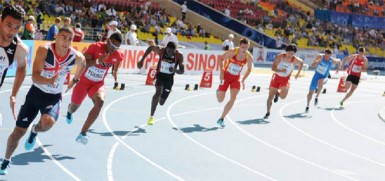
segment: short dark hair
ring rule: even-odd
[[[297,51],[297,46],[295,44],[291,44],[287,46],[285,50],[286,52],[291,51],[293,51],[295,54]]]
[[[166,47],[169,48],[176,49],[176,43],[172,41],[171,41],[167,43]]]
[[[24,10],[21,6],[17,5],[10,5],[6,7],[2,12],[2,20],[3,20],[7,17],[5,16],[10,16],[18,20],[20,20],[24,21],[25,17],[25,13],[26,14]]]
[[[326,48],[324,52],[326,53],[324,54],[332,54],[332,53],[331,49],[327,48],[327,50]]]
[[[249,44],[249,40],[245,38],[241,38],[240,40],[240,44]]]
[[[75,27],[77,28],[81,28],[81,24],[80,23],[76,23]]]
[[[113,39],[119,42],[120,43],[122,43],[122,37],[121,33],[117,32],[116,32],[112,34],[110,34],[112,35],[108,38]]]
[[[365,52],[366,51],[364,47],[359,47],[358,50],[360,52]]]
[[[65,32],[69,33],[73,35],[74,35],[74,33],[72,29],[72,28],[67,27],[63,27],[59,29],[58,33]]]

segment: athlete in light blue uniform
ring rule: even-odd
[[[324,54],[321,54],[317,55],[316,59],[312,62],[311,67],[316,67],[315,72],[312,79],[307,97],[307,104],[305,112],[306,114],[309,110],[309,104],[315,90],[318,88],[317,94],[315,98],[315,103],[314,101],[315,107],[318,103],[318,98],[321,91],[326,78],[329,74],[329,72],[333,64],[338,64],[338,68],[342,62],[338,59],[332,58],[331,56],[332,52],[330,49],[326,49]]]

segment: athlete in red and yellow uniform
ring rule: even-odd
[[[242,84],[244,90],[245,86],[244,80],[245,81],[249,75],[252,69],[253,64],[252,63],[253,59],[252,55],[248,51],[249,45],[249,41],[243,37],[240,42],[240,46],[232,50],[225,52],[219,60],[220,70],[220,84],[217,91],[217,98],[218,102],[222,102],[224,100],[226,92],[230,85],[230,98],[229,102],[225,105],[224,109],[220,118],[217,122],[223,129],[224,125],[224,119],[225,117],[231,109],[235,101],[236,97],[239,92]],[[247,65],[247,69],[241,81],[240,80],[240,75],[242,71],[244,65]],[[223,64],[225,60],[225,66]]]
[[[360,80],[361,72],[365,72],[368,66],[368,61],[366,57],[364,55],[365,51],[365,47],[359,47],[359,49],[358,54],[354,54],[347,57],[343,59],[343,62],[340,68],[342,70],[343,70],[344,66],[347,61],[349,61],[349,65],[347,69],[348,77],[346,78],[346,82],[345,86],[348,91],[347,93],[340,103],[340,106],[343,107],[343,103],[351,96],[356,89],[358,85]]]

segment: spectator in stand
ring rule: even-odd
[[[55,20],[55,24],[51,26],[47,34],[46,39],[46,40],[51,41],[53,41],[55,38],[55,36],[58,32],[60,26],[61,20],[60,16],[59,18],[58,16]]]
[[[187,1],[184,1],[184,3],[181,7],[182,19],[183,22],[185,20],[187,11]]]
[[[74,30],[73,28],[74,32],[74,35],[73,42],[81,42],[84,38],[84,33],[81,28],[81,24],[79,23],[78,22],[75,26]]]
[[[171,32],[171,28],[166,28],[165,33],[166,34],[163,39],[161,43],[161,46],[165,47],[168,43],[169,42],[171,41],[174,42],[177,46],[179,42],[177,36]]]
[[[227,7],[224,11],[225,15],[229,17],[230,17],[231,12],[230,11],[229,6],[227,6]]]
[[[121,33],[121,31],[117,28],[118,24],[118,22],[116,21],[111,21],[109,24],[110,28],[108,32],[107,37],[108,39],[113,33],[117,32]]]
[[[136,46],[140,43],[139,42],[137,38],[136,29],[137,31],[137,26],[134,24],[133,23],[130,27],[130,29],[126,34],[125,38],[125,42],[127,45],[131,45]]]
[[[222,50],[226,50],[225,51],[234,49],[234,44],[233,42],[234,36],[233,34],[229,34],[228,39],[225,40],[222,44]]]
[[[207,41],[204,42],[205,45],[204,50],[211,50],[211,48]]]
[[[35,37],[36,28],[34,24],[34,20],[35,20],[34,16],[29,16],[28,20],[24,27],[24,32],[22,37],[21,38],[21,39],[26,40],[33,40]]]
[[[63,21],[63,27],[67,27],[70,28],[71,26],[71,19],[69,17],[65,17]]]

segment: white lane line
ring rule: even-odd
[[[305,135],[314,140],[331,147],[335,149],[345,153],[353,156],[367,161],[380,166],[385,167],[385,164],[362,156],[358,154],[352,152],[342,148],[334,145],[317,137],[312,135],[301,129],[295,126],[288,121],[287,120],[283,115],[283,110],[287,107],[293,104],[295,104],[302,101],[305,101],[305,99],[301,99],[299,100],[290,102],[280,108],[279,114],[282,120],[287,124],[299,132]]]
[[[138,93],[131,94],[120,98],[118,99],[116,99],[107,105],[103,111],[102,116],[103,122],[105,126],[108,130],[113,135],[116,140],[135,154],[155,167],[159,169],[170,176],[178,180],[184,180],[179,176],[177,175],[157,164],[150,159],[145,156],[138,151],[133,148],[124,142],[120,137],[115,134],[114,133],[111,128],[107,122],[106,115],[108,109],[114,104],[125,98],[132,97],[144,94],[151,92],[153,92],[153,90],[149,91],[146,91]]]
[[[74,174],[70,171],[58,161],[55,159],[49,151],[48,149],[47,149],[43,146],[41,141],[37,138],[36,137],[36,142],[39,146],[53,162],[66,173],[75,180],[78,181],[82,180],[79,178]]]
[[[385,114],[385,107],[383,108],[379,111],[378,115],[381,120],[385,122],[385,117],[382,117],[381,114]]]
[[[224,159],[247,170],[252,172],[269,180],[277,180],[275,179],[249,167],[238,162],[230,158],[225,156],[206,146],[197,141],[182,131],[178,129],[178,127],[174,122],[170,112],[171,112],[171,109],[177,104],[188,99],[189,99],[200,96],[210,94],[212,94],[212,92],[208,93],[204,93],[192,96],[189,96],[178,100],[174,102],[168,107],[167,112],[167,118],[173,127],[177,128],[177,131],[194,143],[219,157]]]
[[[112,181],[114,180],[113,177],[113,166],[112,168],[113,164],[113,158],[116,150],[119,145],[119,142],[115,142],[115,143],[111,149],[108,157],[107,164],[107,173],[108,181]]]
[[[332,112],[331,110],[330,115],[334,121],[335,122],[344,128],[358,135],[375,143],[382,144],[380,145],[385,145],[385,143],[383,142],[366,135],[358,131],[347,126],[338,120],[335,116],[334,111],[336,109],[332,109]],[[367,102],[367,100],[363,100],[363,101],[350,102],[347,104],[354,104],[362,102]]]
[[[271,148],[288,156],[293,158],[311,165],[324,170],[332,173],[346,178],[352,180],[358,180],[358,179],[341,174],[338,172],[316,163],[305,159],[301,157],[295,155],[282,149],[267,142],[253,135],[246,131],[238,125],[231,119],[229,115],[228,114],[227,118],[233,126],[234,126],[244,134],[253,139]],[[248,98],[240,99],[237,103],[252,99],[257,98],[262,96],[255,96],[251,98]]]

